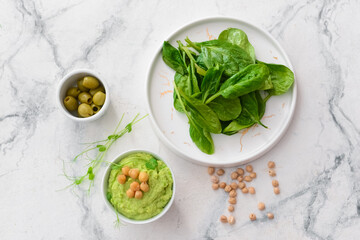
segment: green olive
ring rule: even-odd
[[[85,118],[88,117],[92,116],[94,114],[92,109],[90,105],[85,103],[83,103],[79,105],[78,109],[78,113],[80,116]]]
[[[85,103],[90,104],[93,102],[92,97],[89,93],[85,92],[81,92],[78,97],[78,99],[81,103]]]
[[[93,100],[94,104],[99,105],[97,106],[101,106],[103,105],[105,101],[106,95],[105,93],[98,91],[100,92],[95,93],[94,97],[93,95]]]
[[[90,76],[86,76],[85,78],[84,76],[83,82],[83,86],[90,89],[94,89],[98,87],[99,85],[99,80],[94,77]]]
[[[76,87],[73,87],[69,88],[66,95],[69,96],[73,96],[71,97],[77,98],[80,93],[80,90]]]
[[[94,113],[95,114],[100,111],[101,107],[96,105],[94,104],[95,103],[91,104],[91,107]]]
[[[100,86],[94,89],[92,89],[89,91],[92,96],[94,96],[96,92],[100,91],[104,93],[105,93],[105,90],[103,86]]]
[[[76,110],[78,107],[78,103],[76,99],[72,96],[66,96],[64,100],[64,104],[67,110],[72,111]]]
[[[90,90],[84,86],[83,83],[84,79],[82,78],[78,80],[77,81],[77,85],[80,91],[84,92],[88,92]]]

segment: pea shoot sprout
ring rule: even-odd
[[[89,166],[83,176],[70,176],[66,174],[64,169],[64,176],[69,180],[73,182],[65,188],[73,187],[81,185],[84,181],[88,180],[89,184],[88,189],[89,194],[92,186],[94,186],[94,181],[96,174],[100,167],[101,163],[105,162],[104,159],[108,151],[114,142],[115,142],[124,135],[131,132],[134,125],[146,117],[148,116],[146,115],[138,119],[139,115],[138,113],[131,122],[126,125],[123,129],[119,130],[121,124],[125,114],[123,114],[113,134],[109,135],[106,139],[94,142],[88,143],[86,148],[79,154],[74,157],[73,162],[75,162],[81,158],[88,160],[90,162],[86,165]],[[92,151],[97,151],[96,157],[92,160],[87,154]]]

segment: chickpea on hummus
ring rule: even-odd
[[[170,170],[163,161],[155,159],[152,155],[145,153],[135,153],[128,156],[123,159],[113,167],[110,173],[107,192],[107,196],[109,201],[119,213],[128,218],[136,220],[145,220],[153,217],[159,214],[166,206],[172,197],[173,191],[173,182],[172,175]],[[149,168],[147,164],[150,161],[156,161],[157,162],[156,166]],[[146,185],[147,189],[137,189],[137,186]],[[135,197],[129,196],[129,192],[134,190]],[[136,177],[130,174],[136,170]],[[137,198],[136,194],[142,195]]]

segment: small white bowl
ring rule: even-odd
[[[102,186],[103,195],[105,202],[106,205],[116,213],[117,213],[120,220],[127,223],[136,224],[144,224],[148,223],[153,222],[162,217],[170,208],[174,200],[175,192],[175,180],[174,175],[172,170],[166,161],[165,161],[160,157],[158,155],[146,150],[129,150],[117,156],[111,163],[117,163],[119,162],[126,157],[132,154],[137,153],[145,153],[149,154],[153,156],[157,159],[163,161],[170,170],[172,176],[173,182],[173,190],[172,195],[170,200],[163,210],[157,215],[151,218],[144,220],[138,220],[130,219],[126,217],[118,212],[117,211],[108,200],[107,197],[108,181],[111,170],[111,164],[108,165],[103,177],[103,188]]]
[[[59,107],[64,114],[71,119],[78,122],[89,122],[98,119],[103,116],[107,109],[110,103],[110,99],[109,88],[106,82],[98,74],[91,70],[87,69],[79,69],[70,72],[63,77],[60,82],[57,89],[57,102],[59,103]],[[99,112],[90,117],[84,118],[74,115],[65,108],[63,101],[66,96],[66,93],[69,88],[75,86],[77,80],[86,76],[92,76],[98,79],[104,87],[106,93],[106,97],[105,102]]]

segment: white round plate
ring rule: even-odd
[[[197,164],[217,166],[233,166],[244,164],[257,158],[265,153],[270,149],[279,141],[286,131],[291,121],[295,109],[296,101],[296,79],[292,88],[286,94],[271,97],[267,104],[265,113],[262,121],[269,129],[256,125],[231,136],[220,134],[212,134],[215,147],[215,153],[210,156],[200,151],[192,141],[189,135],[189,126],[187,118],[185,114],[177,112],[173,106],[173,79],[175,71],[170,68],[163,62],[161,52],[162,45],[154,58],[150,67],[147,78],[146,91],[148,106],[148,110],[156,133],[165,145],[175,152],[178,155]],[[288,57],[285,52],[276,40],[267,32],[247,22],[237,19],[221,17],[214,17],[200,20],[187,25],[181,28],[175,32],[167,39],[173,46],[177,47],[176,39],[183,42],[187,35],[193,41],[204,41],[217,38],[221,31],[231,27],[235,28],[239,28],[246,32],[251,43],[255,47],[256,58],[264,62],[287,65],[292,71],[292,66]]]

